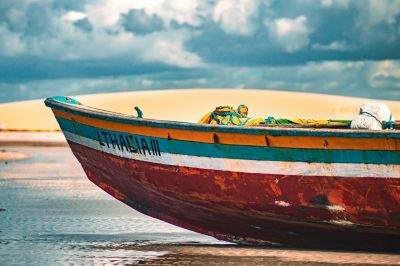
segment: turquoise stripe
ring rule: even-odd
[[[331,131],[324,132],[312,130],[299,130],[295,129],[285,130],[275,128],[249,127],[231,126],[209,125],[191,123],[168,121],[145,119],[138,119],[134,117],[125,117],[119,114],[95,109],[83,109],[77,104],[66,104],[50,98],[45,101],[46,106],[62,111],[77,115],[109,121],[133,125],[139,125],[152,127],[178,129],[214,132],[240,133],[247,134],[266,134],[274,136],[302,136],[343,137],[366,138],[393,138],[400,139],[400,134],[389,130],[383,131],[374,131],[343,132]]]
[[[61,118],[57,118],[62,130],[86,137],[94,140],[98,140],[98,129],[108,134],[113,133],[145,139],[149,142],[152,139],[157,140],[159,144],[161,152],[198,156],[239,159],[279,161],[302,162],[348,163],[388,164],[400,164],[400,151],[385,151],[363,150],[336,150],[314,149],[306,149],[284,148],[235,145],[214,144],[175,140],[171,140],[160,138],[146,137],[130,134],[106,130],[74,122]]]

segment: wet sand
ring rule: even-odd
[[[58,147],[63,146],[68,146],[64,136],[61,131],[49,132],[39,132],[21,131],[17,132],[13,131],[0,131],[0,147],[19,146],[31,146],[50,147],[54,146]],[[0,159],[2,155],[0,152]]]
[[[27,154],[26,158],[18,161],[0,162],[0,265],[88,265],[108,264],[130,265],[134,264],[159,265],[216,265],[220,264],[235,265],[400,265],[400,255],[387,253],[374,253],[251,247],[241,246],[220,241],[182,229],[140,214],[109,196],[90,182],[85,176],[80,166],[67,147],[15,147],[10,146],[0,148],[10,153]]]
[[[23,153],[17,152],[8,152],[7,150],[3,149],[1,150],[0,151],[0,162],[7,162],[11,161],[22,160],[28,158],[28,155]]]

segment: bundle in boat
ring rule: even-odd
[[[257,125],[264,124],[265,119],[259,118],[248,117],[248,106],[241,104],[236,109],[231,106],[222,106],[216,107],[214,111],[208,113],[198,121],[198,123],[207,124],[232,125],[239,126],[252,126]]]
[[[344,120],[330,119],[326,120],[306,119],[299,119],[277,118],[270,116],[266,118],[248,117],[248,111],[249,109],[246,105],[242,104],[235,108],[231,106],[222,106],[216,107],[214,111],[208,113],[198,121],[198,123],[207,124],[212,124],[236,126],[267,126],[271,127],[310,128],[342,128],[378,130],[387,129],[392,129],[400,127],[400,124],[396,122],[389,109],[384,103],[364,103],[361,107],[358,115],[352,120]]]
[[[395,124],[395,120],[388,106],[382,103],[364,103],[360,108],[359,114],[352,120],[351,125],[351,129],[365,129],[376,130],[389,129],[393,129]]]

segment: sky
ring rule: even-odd
[[[55,95],[73,95],[106,92],[179,88],[245,88],[311,92],[383,99],[400,100],[400,0],[191,0],[0,0],[0,102],[4,102],[43,98]]]

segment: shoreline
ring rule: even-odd
[[[29,158],[29,155],[28,155],[24,153],[7,151],[3,149],[1,150],[0,151],[0,162],[4,162],[6,164],[11,161],[16,161],[23,160]]]
[[[0,148],[5,147],[27,146],[30,147],[63,147],[68,146],[63,134],[60,130],[56,132],[52,131],[45,132],[43,131],[39,132],[31,131],[0,131]]]

